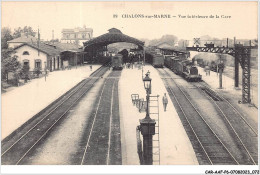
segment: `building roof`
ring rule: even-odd
[[[45,44],[46,43],[39,43],[39,49],[38,46],[37,42],[34,43],[24,43],[14,48],[14,50],[15,50],[21,47],[26,45],[42,52],[47,54],[48,55],[52,56],[57,55],[61,54],[60,53],[59,49],[56,48]]]
[[[26,43],[33,42],[37,42],[38,39],[37,38],[30,35],[25,36],[27,35],[22,35],[22,36],[6,42],[9,43]]]
[[[76,52],[82,52],[83,50],[82,46],[79,46],[75,44],[71,43],[63,43],[57,42],[53,43],[49,42],[51,43],[44,43],[47,45],[53,47],[57,49],[61,52],[67,51]]]
[[[62,29],[62,33],[63,33],[66,32],[64,33],[69,32],[93,32],[93,29],[91,28],[84,28],[76,27],[78,28],[70,29]]]
[[[139,40],[124,34],[119,30],[115,28],[112,28],[108,30],[109,32],[83,43],[85,47],[85,49],[92,47],[95,47],[106,46],[113,43],[120,42],[125,42],[132,43],[138,45],[138,46],[143,48],[144,44],[145,43]]]

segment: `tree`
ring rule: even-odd
[[[172,35],[164,35],[159,39],[155,39],[150,41],[149,44],[150,46],[154,46],[162,43],[166,43],[170,45],[174,46],[176,42],[178,39],[176,36]]]
[[[21,66],[22,65],[18,62],[17,57],[18,56],[14,55],[11,54],[15,52],[11,49],[2,49],[1,54],[2,52],[1,63],[1,72],[2,80],[6,80],[8,83],[8,73],[11,72],[16,72],[20,70]]]
[[[32,29],[33,28],[29,26],[25,26],[24,28],[19,27],[15,29],[14,30],[13,38],[16,38],[21,37],[21,33],[25,33],[23,34],[28,35],[35,37],[36,36],[36,32]]]
[[[188,44],[189,44],[187,40],[181,39],[178,41],[178,47],[181,49],[186,49],[187,46],[188,48]]]
[[[1,31],[1,49],[7,49],[8,47],[7,41],[12,40],[13,38],[11,34],[11,29],[7,27],[3,27]]]
[[[39,68],[35,68],[34,70],[34,74],[36,74],[39,79],[39,75],[42,74],[41,68],[37,67]]]

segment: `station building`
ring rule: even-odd
[[[53,44],[40,42],[39,44],[35,42],[30,42],[32,43],[24,43],[19,45],[14,48],[15,53],[12,55],[16,55],[19,62],[23,65],[28,64],[30,68],[30,71],[34,71],[35,69],[39,69],[43,71],[46,67],[49,71],[53,71],[62,69],[67,68],[71,66],[75,66],[83,64],[84,60],[84,53],[82,48],[78,48],[75,44],[59,43],[51,43]]]
[[[78,45],[83,46],[83,42],[89,41],[93,36],[93,29],[91,28],[86,28],[86,26],[85,26],[82,28],[78,27],[73,29],[64,29],[62,30],[62,34],[61,43],[72,43]]]
[[[36,43],[24,43],[14,47],[15,54],[14,52],[13,55],[16,55],[18,60],[22,65],[22,66],[26,64],[30,66],[30,71],[34,71],[36,69],[44,70],[44,68],[48,68],[51,72],[52,71],[61,67],[61,63],[60,54],[59,50],[47,45],[43,43],[39,43],[39,45]]]

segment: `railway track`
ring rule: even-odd
[[[252,162],[252,164],[256,165],[258,161],[258,152],[257,147],[252,146],[253,145],[257,145],[258,143],[257,139],[258,135],[257,131],[251,126],[243,116],[231,103],[218,93],[216,92],[206,85],[201,83],[194,83],[193,85],[204,92],[207,97],[211,100],[218,110],[220,114],[226,121],[229,125],[235,136],[237,138],[241,145],[243,150],[245,150],[249,157],[249,162]]]
[[[239,164],[239,162],[231,153],[227,146],[223,143],[219,137],[210,126],[206,121],[203,116],[191,101],[184,91],[180,88],[172,77],[165,70],[161,70],[157,69],[162,77],[165,73],[167,76],[167,78],[163,79],[168,92],[174,103],[182,115],[180,115],[181,120],[190,139],[192,143],[195,152],[200,164],[222,165],[226,164],[230,165]]]
[[[233,105],[223,96],[219,93],[210,88],[206,83],[202,82],[198,83],[194,82],[192,84],[199,89],[203,90],[203,92],[208,94],[211,100],[218,101],[223,101],[226,103],[221,103],[227,105],[230,109],[230,111],[234,112],[235,115],[239,117],[240,123],[242,119],[242,122],[244,122],[246,126],[247,125],[257,138],[258,134],[258,132],[255,127],[253,127],[241,113],[237,108]],[[214,97],[220,98],[216,100]]]
[[[121,165],[122,163],[121,155],[120,124],[119,110],[118,97],[118,81],[122,71],[112,71],[105,81],[100,95],[98,101],[97,106],[94,113],[93,112],[92,120],[89,124],[88,128],[89,128],[88,134],[86,137],[86,141],[80,164],[83,165]]]
[[[31,150],[32,150],[41,142],[43,138],[47,136],[54,126],[58,124],[64,117],[69,110],[92,88],[99,78],[103,76],[108,69],[109,68],[105,66],[103,66],[96,71],[88,78],[84,80],[79,83],[66,93],[33,117],[27,122],[15,131],[2,141],[2,152],[1,157],[2,165],[12,165],[23,164],[23,160]]]

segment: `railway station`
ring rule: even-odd
[[[250,78],[246,78],[250,72],[250,49],[254,48],[237,44],[234,48],[221,48],[210,45],[189,47],[185,50],[172,49],[168,47],[148,48],[144,46],[144,42],[124,34],[116,28],[112,28],[105,34],[90,40],[84,43],[84,54],[88,55],[86,62],[91,63],[73,68],[64,72],[52,72],[46,79],[41,79],[2,95],[3,102],[3,119],[8,118],[13,121],[12,126],[8,123],[2,125],[2,165],[38,165],[42,164],[65,165],[71,164],[80,165],[254,165],[258,164],[257,135],[258,137],[257,101],[250,96]],[[222,74],[224,68],[221,60],[217,65],[217,70],[200,67],[197,60],[191,59],[190,51],[209,52],[234,55],[236,64],[240,63],[243,73],[242,89],[238,88],[238,79],[234,80]],[[135,44],[136,48],[131,49],[131,55],[127,50],[117,53],[109,52],[108,44],[124,42]],[[30,99],[37,97],[45,100],[38,104],[30,103]],[[34,89],[39,86],[45,90],[40,96]],[[10,99],[21,96],[16,104]],[[21,108],[16,107],[22,103],[28,105]],[[15,111],[4,110],[8,108],[17,108]],[[194,39],[194,44],[198,44],[198,39]],[[59,84],[54,86],[54,81],[59,81]],[[34,106],[33,110],[27,110],[30,106]],[[67,74],[65,79],[60,76]],[[234,74],[239,74],[236,68]],[[57,89],[60,94],[54,94]],[[32,88],[28,95],[28,88]],[[25,94],[28,98],[22,98]]]

